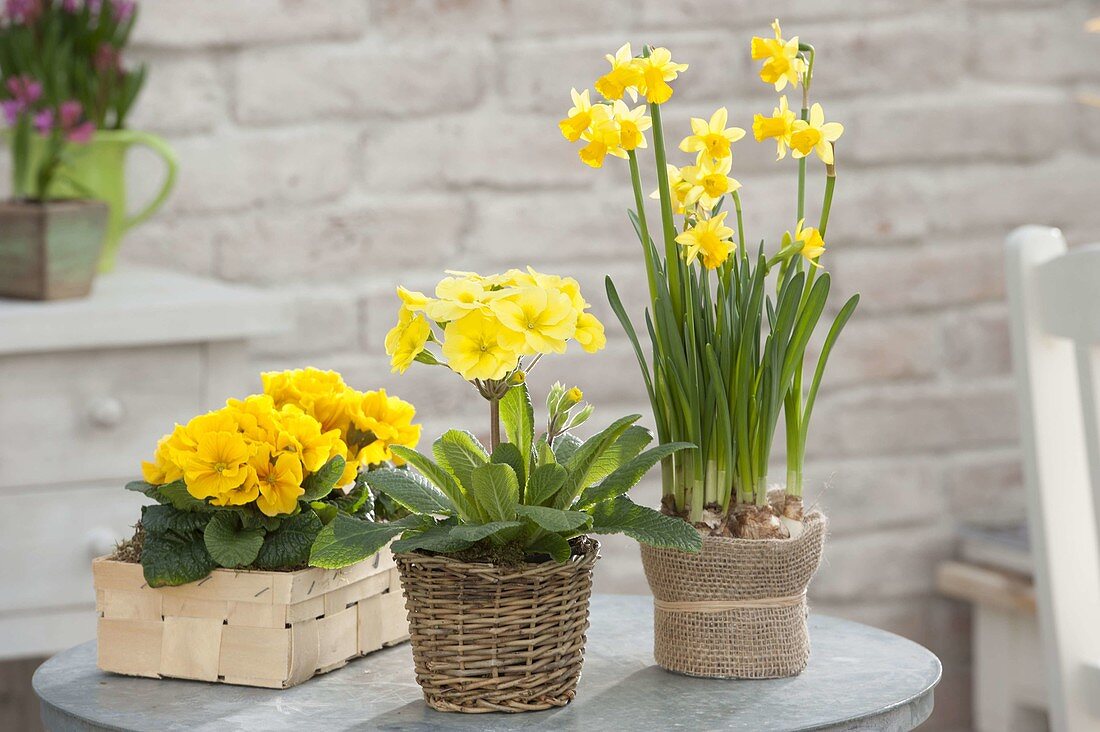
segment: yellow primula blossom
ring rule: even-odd
[[[473,311],[460,319],[448,323],[445,329],[442,352],[450,367],[467,380],[484,379],[501,379],[517,365],[525,341],[521,334],[502,325],[497,318],[478,311]]]
[[[840,123],[832,122],[826,123],[824,113],[820,104],[814,103],[810,110],[808,120],[794,120],[790,142],[792,150],[792,157],[802,158],[814,151],[826,165],[834,164],[833,144],[842,135],[844,128]]]
[[[755,60],[765,60],[760,72],[760,79],[766,83],[773,84],[776,91],[782,91],[789,83],[793,86],[798,86],[801,76],[806,70],[806,61],[799,56],[798,40],[797,36],[787,41],[783,40],[779,23],[776,19],[772,25],[775,37],[771,38],[753,37],[751,44],[751,57]]]
[[[691,118],[690,122],[693,134],[683,139],[680,144],[680,150],[686,152],[704,152],[717,159],[731,157],[731,143],[738,141],[745,135],[745,131],[737,127],[726,128],[728,117],[727,108],[723,107],[715,111],[708,121],[701,118]]]
[[[636,89],[642,82],[642,74],[638,60],[633,57],[630,44],[626,43],[618,49],[614,55],[609,54],[605,56],[611,66],[611,70],[595,82],[595,88],[605,99],[612,100],[621,99],[625,93],[630,92],[632,99],[636,99]]]
[[[574,107],[569,109],[567,117],[559,122],[559,127],[564,137],[571,142],[577,141],[585,130],[590,126],[591,120],[590,112],[592,107],[587,89],[579,94],[575,88],[570,91]]]
[[[408,310],[414,313],[424,311],[429,303],[429,298],[422,293],[415,291],[411,291],[403,287],[397,286],[397,293],[403,304]]]
[[[265,445],[258,450],[256,455],[249,463],[258,494],[255,499],[257,507],[267,516],[283,515],[292,513],[297,505],[299,497],[305,493],[301,485],[303,480],[303,465],[294,455],[287,453],[272,455],[270,447]]]
[[[602,167],[604,160],[608,154],[616,156],[624,159],[628,157],[626,152],[622,147],[620,128],[618,121],[612,116],[611,108],[607,105],[601,104],[593,107],[591,113],[591,123],[589,127],[581,136],[581,140],[588,143],[579,150],[579,156],[582,161],[591,167],[597,168]]]
[[[488,294],[483,284],[469,277],[447,277],[440,281],[436,288],[437,299],[428,301],[424,310],[430,318],[437,322],[449,322],[460,318],[472,311],[485,308]]]
[[[411,423],[416,414],[413,405],[395,396],[389,396],[384,389],[364,392],[357,405],[352,410],[352,425],[359,434],[368,436],[358,445],[358,451],[353,461],[362,466],[376,465],[386,461],[402,464],[401,460],[394,455],[390,449],[394,444],[415,448],[419,441],[422,426]]]
[[[668,101],[672,95],[674,89],[666,82],[676,80],[678,73],[688,70],[688,65],[672,62],[670,50],[663,47],[653,48],[649,56],[637,59],[641,75],[641,81],[637,85],[638,91],[646,96],[647,103],[656,104],[662,104]]]
[[[250,451],[244,436],[235,431],[216,431],[199,434],[195,451],[183,468],[186,485],[190,494],[199,499],[212,498],[219,499],[236,490],[245,482]]]
[[[502,325],[523,337],[523,343],[519,350],[522,355],[533,355],[537,353],[561,353],[565,351],[567,340],[574,336],[578,316],[569,297],[561,291],[540,287],[525,287],[519,289],[513,294],[494,300],[490,308]]]
[[[622,149],[627,151],[647,147],[647,142],[643,133],[651,127],[652,119],[644,114],[646,110],[645,105],[640,105],[632,110],[622,100],[616,100],[613,105],[613,118],[619,126],[620,145]]]
[[[671,164],[666,165],[670,191],[671,191],[674,210],[673,212],[678,215],[683,215],[686,209],[685,202],[688,193],[693,187],[691,183],[685,180],[682,174],[681,169]],[[656,200],[660,200],[660,190],[655,190],[650,194],[650,198]]]
[[[801,246],[798,251],[809,263],[817,267],[822,267],[817,261],[826,250],[823,239],[819,231],[814,227],[803,228],[804,218],[797,223],[796,230],[793,237],[788,231],[784,238],[793,242],[800,242]]]
[[[573,338],[587,353],[594,353],[606,347],[606,337],[603,324],[591,313],[581,312],[577,319]]]
[[[338,454],[344,457],[345,445],[341,438],[341,430],[322,431],[321,423],[294,404],[287,404],[280,409],[279,418],[280,428],[274,442],[276,452],[296,455],[308,471],[313,472],[317,471],[332,457]]]
[[[688,230],[676,237],[676,242],[683,246],[685,259],[689,264],[700,258],[707,269],[715,269],[725,262],[735,247],[732,239],[733,229],[724,224],[728,212],[723,212],[711,218],[701,220]]]
[[[399,312],[398,323],[387,334],[385,338],[385,351],[391,358],[392,373],[404,373],[414,360],[424,349],[431,336],[431,328],[426,318],[419,314],[415,314],[403,304]]]
[[[766,117],[760,114],[754,115],[753,129],[754,137],[758,142],[771,138],[776,139],[777,149],[777,160],[783,159],[791,142],[793,127],[796,120],[796,114],[789,109],[786,95],[781,95],[779,102],[779,106],[774,109],[771,117]]]
[[[741,185],[738,181],[728,176],[731,168],[732,158],[717,160],[702,154],[696,165],[683,167],[680,172],[685,182],[690,185],[685,197],[685,206],[691,206],[697,203],[707,210],[712,209],[723,195],[736,191]]]

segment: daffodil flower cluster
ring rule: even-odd
[[[505,381],[522,372],[523,359],[528,358],[528,364],[546,354],[565,352],[569,341],[576,341],[586,352],[593,353],[605,347],[606,339],[602,323],[590,312],[576,279],[540,273],[530,268],[485,276],[470,272],[451,272],[437,284],[434,298],[399,287],[397,291],[401,301],[397,323],[386,336],[385,346],[395,372],[404,372],[415,359],[430,364],[445,365],[470,382]],[[439,354],[426,350],[431,343],[440,344]]]
[[[303,481],[338,456],[343,460],[337,486],[352,483],[360,467],[376,466],[391,460],[399,462],[390,450],[391,445],[417,446],[421,426],[413,424],[414,406],[382,391],[361,392],[348,387],[336,372],[308,369],[262,374],[265,393],[228,401],[225,407],[193,418],[160,439],[152,461],[142,463],[143,480],[156,487],[182,480],[191,497],[221,507],[254,504],[264,515],[272,517],[293,514],[304,491]]]
[[[780,94],[771,115],[755,114],[750,128],[756,141],[775,141],[777,162],[789,156],[798,163],[797,214],[771,257],[765,256],[763,242],[755,256],[746,251],[740,181],[733,176],[735,146],[747,131],[730,123],[729,108],[720,106],[709,118],[691,118],[690,131],[677,146],[695,159],[682,167],[667,161],[661,109],[674,92],[670,84],[688,66],[674,63],[668,49],[647,47],[636,57],[627,43],[607,58],[611,69],[594,84],[605,101],[593,103],[587,91],[572,91],[573,106],[558,125],[565,139],[584,143],[579,154],[584,163],[599,168],[608,154],[628,160],[635,206],[629,214],[643,248],[651,305],[646,314],[646,329],[653,342],[653,364],[645,363],[634,326],[623,309],[613,284],[608,280],[608,297],[637,353],[662,441],[685,441],[699,446],[695,452],[675,454],[663,463],[665,509],[714,528],[753,537],[770,535],[759,526],[780,521],[767,506],[767,474],[772,439],[780,412],[785,415],[791,516],[801,518],[802,469],[807,425],[828,352],[859,299],[851,298],[835,317],[808,391],[802,387],[804,349],[824,310],[830,279],[819,261],[826,251],[825,237],[836,176],[835,145],[845,131],[840,123],[828,121],[821,105],[810,101],[816,50],[796,37],[785,38],[777,19],[771,36],[752,38],[748,55],[760,63],[759,78],[778,92],[802,90],[800,114],[790,107],[786,94]],[[817,226],[809,224],[805,203],[807,163],[815,157],[824,164],[825,190]],[[637,150],[652,147],[657,186],[648,198],[660,202],[660,226],[650,227]],[[644,93],[649,108],[630,109],[622,98],[636,99]]]

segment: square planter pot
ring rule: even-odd
[[[106,204],[95,201],[72,200],[37,203],[18,201],[0,201],[0,296],[25,299],[48,300],[83,297],[89,294],[103,246],[109,213]]]
[[[175,678],[283,689],[345,665],[349,660],[408,639],[408,627],[397,569],[388,548],[373,557],[340,570],[308,569],[286,572],[217,569],[204,580],[175,587],[149,588],[139,565],[101,557],[92,562],[98,613],[98,668],[109,672],[155,678]]]

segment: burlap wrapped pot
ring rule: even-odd
[[[696,677],[757,679],[795,676],[806,668],[810,652],[805,594],[810,580],[819,565],[827,524],[824,514],[815,510],[805,516],[803,533],[798,539],[750,540],[707,536],[700,554],[641,546],[643,565],[654,599],[654,653],[656,662],[665,669]]]
[[[591,592],[592,568],[598,556],[599,543],[590,539],[583,539],[574,555],[564,565],[551,561],[504,568],[486,563],[468,563],[445,557],[411,553],[395,555],[405,595],[416,676],[428,705],[440,711],[473,713],[538,711],[566,705],[573,699],[583,660]]]

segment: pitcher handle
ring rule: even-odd
[[[122,225],[123,231],[143,222],[153,215],[164,203],[174,187],[176,181],[178,169],[178,163],[175,153],[163,139],[153,134],[144,132],[130,131],[130,136],[134,144],[143,145],[151,150],[161,158],[165,165],[165,175],[161,189],[157,195],[143,210],[131,216],[127,216]]]

